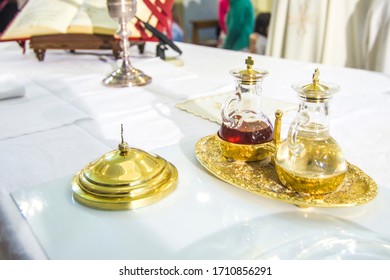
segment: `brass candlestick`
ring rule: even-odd
[[[107,5],[110,16],[119,21],[119,29],[117,33],[120,37],[120,45],[122,49],[122,65],[103,80],[103,84],[110,87],[118,87],[139,86],[148,85],[151,81],[153,79],[142,72],[143,71],[133,68],[130,62],[130,53],[129,51],[130,43],[128,39],[130,34],[127,28],[127,23],[135,16],[137,0],[107,0]]]

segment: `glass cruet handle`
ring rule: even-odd
[[[235,95],[231,97],[226,100],[222,109],[222,119],[223,123],[227,123],[231,127],[235,125],[237,125],[238,119],[233,117],[235,116],[239,106],[238,106],[241,100],[241,98],[240,94],[236,93]],[[231,114],[232,110],[229,109],[233,106],[233,114]]]
[[[299,132],[300,126],[309,123],[310,120],[309,115],[306,111],[301,111],[295,118],[292,123],[289,130],[287,140],[288,146],[290,150],[296,154],[300,154],[302,150],[302,146],[297,143],[297,137]]]

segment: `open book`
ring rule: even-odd
[[[0,41],[19,40],[29,39],[33,36],[59,34],[93,34],[114,35],[120,24],[109,16],[106,0],[29,0],[20,12],[10,24],[5,31],[0,37]],[[148,23],[171,38],[171,9],[173,4],[173,0],[138,0],[136,14],[139,19]],[[130,31],[130,39],[147,41],[154,40],[152,34],[145,30],[138,20],[133,18],[128,27]]]

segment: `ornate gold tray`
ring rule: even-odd
[[[258,195],[303,207],[322,207],[326,208],[347,207],[366,203],[372,200],[377,194],[377,185],[371,178],[358,168],[348,162],[348,171],[342,184],[337,191],[323,195],[312,195],[293,191],[285,187],[279,182],[275,169],[270,160],[258,162],[229,162],[222,156],[216,135],[210,135],[199,140],[195,147],[196,156],[199,161],[207,170],[220,179],[239,188],[249,191]]]

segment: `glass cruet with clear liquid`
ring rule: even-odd
[[[336,141],[329,135],[329,102],[335,93],[339,90],[338,86],[328,83],[319,83],[319,70],[316,69],[311,84],[300,83],[292,86],[298,93],[300,102],[297,115],[291,124],[288,133],[287,139],[281,143],[277,150],[275,158],[275,167],[278,176],[283,185],[296,191],[313,194],[324,194],[337,190],[344,178],[347,170],[347,165],[340,147]]]
[[[268,71],[256,69],[253,68],[254,62],[250,55],[245,61],[246,65],[246,69],[242,70],[234,70],[229,72],[234,76],[236,84],[236,89],[234,95],[227,99],[224,104],[222,110],[222,124],[217,134],[221,140],[221,148],[222,152],[226,157],[230,157],[234,160],[240,159],[245,160],[260,160],[268,156],[269,152],[263,152],[254,146],[266,143],[272,142],[273,138],[273,127],[269,119],[261,110],[260,106],[261,102],[262,84],[262,79],[268,75]]]

